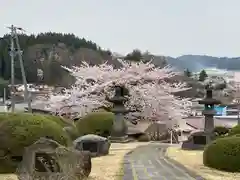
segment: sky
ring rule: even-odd
[[[12,24],[24,28],[28,33],[53,32],[74,33],[76,36],[83,37],[96,43],[101,47],[121,54],[125,54],[136,48],[159,55],[165,55],[174,57],[187,54],[236,57],[240,56],[240,0],[66,0],[1,0],[0,3],[0,37],[10,31],[6,27]]]

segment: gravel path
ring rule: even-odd
[[[149,145],[136,148],[135,150],[127,154],[124,159],[124,175],[123,180],[204,180],[204,179],[187,170],[187,169],[180,164],[172,160],[165,156],[165,153],[168,146],[167,144],[160,144],[154,143]]]

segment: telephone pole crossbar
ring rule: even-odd
[[[31,112],[32,112],[30,94],[28,90],[26,78],[23,61],[22,56],[23,51],[21,50],[18,37],[17,30],[24,31],[22,28],[11,25],[11,27],[7,27],[11,30],[11,46],[10,50],[11,62],[11,93],[11,102],[12,112],[16,111],[15,110],[15,101],[14,97],[15,97],[14,93],[13,89],[14,91],[15,80],[14,82],[15,74],[14,67],[15,61],[14,63],[15,59],[16,55],[17,55],[19,60],[21,72],[23,84],[24,86],[24,100],[27,101],[28,105],[28,111]],[[16,44],[16,49],[14,46],[14,41]]]

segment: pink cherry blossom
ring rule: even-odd
[[[114,93],[112,85],[115,84],[124,85],[129,91],[129,101],[126,102],[125,107],[128,109],[136,109],[140,112],[141,119],[154,120],[167,122],[170,126],[178,126],[185,125],[185,121],[181,118],[186,116],[190,109],[192,103],[186,99],[180,99],[171,94],[174,92],[183,91],[190,88],[185,88],[185,84],[177,83],[170,84],[164,81],[166,78],[170,78],[179,73],[173,71],[170,67],[159,68],[154,66],[151,62],[145,63],[127,62],[119,60],[122,64],[121,68],[116,69],[112,66],[106,63],[95,66],[91,66],[84,62],[81,67],[74,67],[71,69],[64,67],[63,68],[70,72],[76,79],[76,83],[70,89],[66,89],[64,94],[52,94],[46,103],[46,109],[60,113],[68,113],[72,115],[72,117],[77,116],[81,117],[94,110],[103,106],[110,106],[111,104],[106,99],[106,97],[112,97]]]

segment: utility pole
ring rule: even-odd
[[[15,80],[14,82],[15,77],[14,64],[16,54],[14,46],[14,27],[12,24],[11,29],[11,45],[10,49],[11,63],[11,111],[14,112],[15,110],[15,101],[14,97],[15,98],[14,90]]]
[[[12,38],[11,38],[13,42],[15,41],[13,40],[15,40],[17,48],[15,52],[15,54],[17,54],[19,59],[21,71],[23,84],[24,84],[24,98],[26,102],[27,100],[28,106],[28,111],[31,112],[32,112],[31,104],[31,100],[27,85],[26,77],[24,67],[22,56],[22,52],[23,53],[20,47],[19,41],[17,33],[17,30],[24,31],[22,28],[16,27],[12,25],[10,28],[11,30]],[[13,77],[14,75],[14,71],[12,71]],[[13,44],[13,50],[14,48],[14,43]],[[14,68],[14,63],[13,65],[13,70]],[[14,84],[14,81],[13,82]]]

